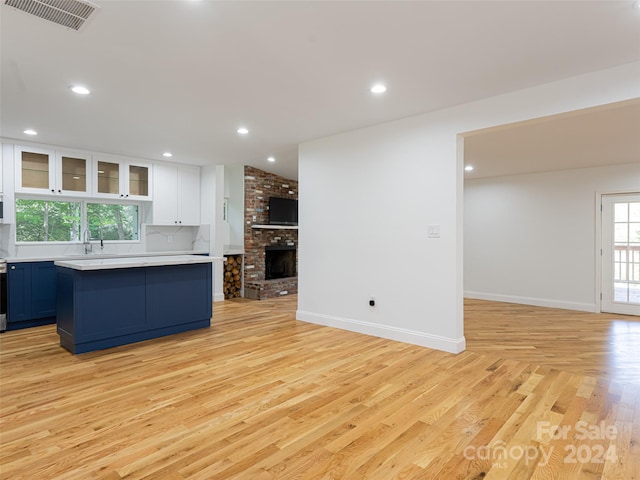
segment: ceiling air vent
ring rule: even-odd
[[[77,31],[80,30],[85,23],[89,18],[99,7],[87,1],[73,0],[5,0],[4,4],[49,21]]]

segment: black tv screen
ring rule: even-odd
[[[287,198],[269,197],[269,224],[274,225],[279,225],[298,226],[298,200]]]

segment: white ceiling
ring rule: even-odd
[[[10,8],[1,1],[1,137],[160,160],[167,149],[174,153],[173,161],[195,164],[248,164],[292,178],[297,176],[297,146],[300,142],[640,60],[640,11],[631,9],[632,0],[618,1],[345,1],[139,1],[95,0],[101,9],[82,31],[76,32]],[[375,81],[384,81],[390,89],[382,96],[373,96],[368,89]],[[93,91],[88,97],[78,97],[67,88],[79,82]],[[241,124],[250,129],[250,134],[242,138],[235,131]],[[490,144],[514,139],[502,131]],[[35,138],[22,134],[27,127],[40,132]],[[270,154],[277,158],[275,165],[265,162]],[[613,116],[605,122],[621,125]],[[491,170],[500,174],[494,159]],[[571,130],[570,116],[563,120]]]
[[[464,151],[466,164],[474,166],[474,171],[465,174],[466,179],[521,174],[579,168],[640,163],[640,99],[531,120],[484,130],[465,135]]]

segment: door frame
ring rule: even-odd
[[[595,198],[595,285],[595,313],[602,313],[602,263],[602,196],[617,195],[636,194],[640,193],[637,189],[633,189],[618,189],[614,191],[596,191]]]

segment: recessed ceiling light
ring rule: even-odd
[[[72,86],[71,89],[74,93],[82,95],[86,95],[90,93],[90,92],[86,87],[77,85],[76,86]]]
[[[172,153],[168,152],[164,152],[163,155],[165,157],[172,157]]]
[[[271,156],[272,157],[268,157],[267,160],[270,162],[275,162],[275,158]]]
[[[375,94],[380,94],[386,92],[387,88],[384,84],[379,84],[376,84],[371,87],[370,91]]]
[[[237,129],[237,133],[243,135],[245,135],[249,133],[249,131],[248,129],[244,127],[241,127]]]
[[[636,0],[632,5],[632,9],[633,8],[637,10],[640,10],[640,0]]]
[[[468,172],[470,172],[474,170],[474,167],[470,165],[468,165],[464,167],[464,170]]]
[[[28,135],[37,135],[37,132],[35,130],[31,129],[27,129],[22,132]]]

